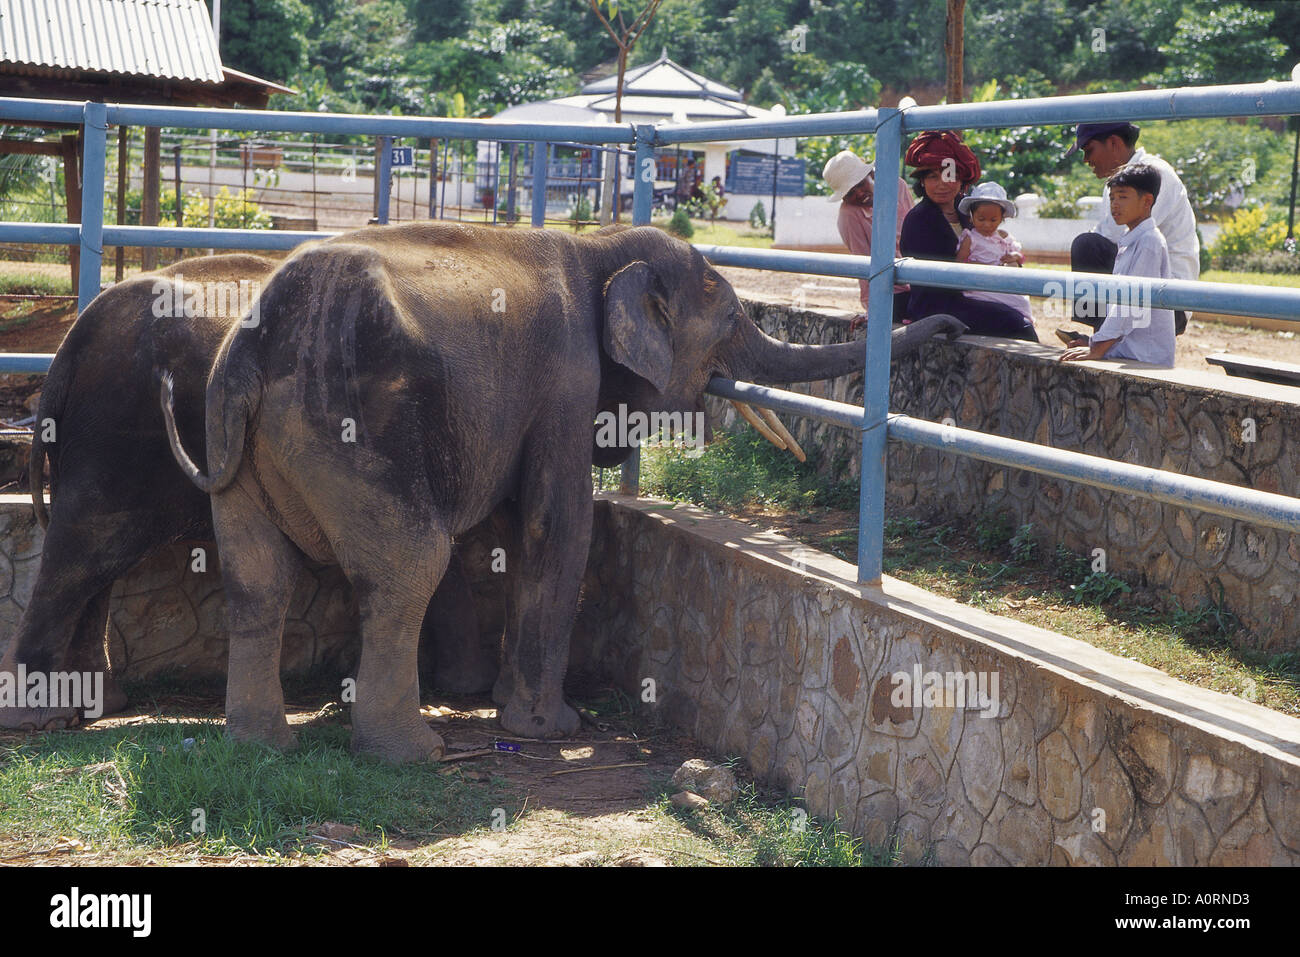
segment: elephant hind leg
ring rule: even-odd
[[[444,752],[444,743],[421,716],[418,668],[418,646],[424,613],[447,566],[451,549],[450,536],[435,531],[404,528],[395,525],[374,530],[391,550],[388,555],[341,556],[345,572],[354,586],[360,609],[362,651],[357,676],[356,697],[352,707],[353,750],[396,763],[439,760]]]
[[[287,723],[280,669],[283,628],[293,589],[304,562],[301,551],[267,517],[240,484],[213,498],[213,511],[219,549],[223,555],[239,556],[237,560],[222,561],[222,568],[229,647],[226,708],[227,733],[234,739],[260,742],[282,749],[292,747],[295,738]]]

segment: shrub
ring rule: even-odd
[[[694,227],[684,207],[679,207],[674,212],[666,227],[668,232],[688,241],[694,234]]]
[[[1242,207],[1223,224],[1221,233],[1211,249],[1212,255],[1217,261],[1227,257],[1279,249],[1286,235],[1286,224],[1280,221],[1270,222],[1270,210],[1268,206]]]
[[[1082,212],[1076,201],[1088,193],[1088,186],[1080,181],[1064,177],[1053,177],[1047,189],[1041,192],[1044,198],[1038,209],[1038,215],[1042,218],[1078,219],[1082,217]]]
[[[592,219],[592,210],[590,201],[585,194],[579,194],[570,212],[569,219],[576,231],[582,223]]]
[[[1219,262],[1223,269],[1238,272],[1250,272],[1284,274],[1300,274],[1300,255],[1282,250],[1249,253],[1233,256],[1223,256]]]
[[[761,200],[754,204],[749,214],[748,219],[749,225],[755,229],[761,229],[766,227],[767,223],[766,211],[764,205]]]

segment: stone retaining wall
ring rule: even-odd
[[[928,856],[942,864],[1273,865],[1300,863],[1300,722],[1241,700],[1188,686],[1150,668],[1053,633],[981,612],[886,577],[882,587],[857,586],[852,565],[710,513],[605,494],[597,504],[596,529],[574,644],[572,668],[613,677],[635,702],[652,686],[655,702],[642,705],[721,754],[744,757],[758,777],[805,799],[808,808],[877,843],[896,833],[908,861]],[[985,675],[989,707],[894,701],[895,675],[920,671]]]
[[[1052,633],[976,611],[888,578],[880,588],[858,587],[852,565],[702,511],[603,494],[597,499],[593,543],[573,641],[571,673],[613,680],[637,702],[653,678],[655,714],[723,755],[744,757],[758,777],[805,799],[808,808],[875,842],[897,834],[907,858],[962,864],[1291,864],[1300,862],[1300,722],[1237,699],[1187,686],[1157,671]],[[145,563],[114,587],[110,652],[128,678],[170,672],[203,677],[225,673],[219,572],[211,552],[206,573],[193,573],[189,546],[175,546]],[[324,668],[342,675],[356,658],[355,611],[337,571],[316,569],[299,583],[286,630],[285,672]],[[0,504],[0,645],[8,638],[34,581],[42,538],[24,499],[8,495]],[[486,641],[502,634],[504,582],[490,574],[491,527],[460,542]],[[983,675],[988,700],[969,703],[895,700],[893,675],[932,672]]]
[[[893,368],[891,410],[938,423],[949,417],[956,426],[1282,494],[1300,494],[1300,445],[1285,438],[1300,435],[1300,389],[1183,370],[1158,370],[1135,363],[1059,363],[1060,348],[970,336],[956,343],[936,342]],[[1104,548],[1108,571],[1189,609],[1220,601],[1251,630],[1237,640],[1268,652],[1300,651],[1300,536],[984,463],[899,442],[889,443],[887,501],[894,509],[945,520],[1001,511],[1016,526],[1030,522],[1049,555],[1057,542],[1085,556]],[[797,342],[828,343],[847,339],[847,314],[750,301],[749,312],[768,333]],[[817,451],[820,471],[843,479],[857,475],[859,435],[836,427],[789,417],[791,430],[806,449]],[[861,375],[789,388],[861,405]],[[729,405],[710,398],[711,409],[730,423],[736,418]]]

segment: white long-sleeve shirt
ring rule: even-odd
[[[1152,209],[1151,218],[1164,238],[1168,250],[1172,279],[1198,280],[1200,271],[1199,250],[1195,219],[1185,186],[1169,163],[1139,147],[1126,165],[1145,164],[1155,168],[1160,175],[1161,187]],[[1127,229],[1116,223],[1110,213],[1109,186],[1103,190],[1099,221],[1093,230],[1119,245]]]
[[[1106,318],[1093,336],[1093,341],[1120,340],[1106,354],[1107,359],[1126,358],[1172,369],[1175,363],[1175,328],[1172,310],[1151,306],[1147,293],[1135,299],[1113,302],[1109,305]],[[1131,230],[1127,230],[1120,240],[1113,275],[1166,279],[1171,277],[1171,259],[1164,240],[1153,219],[1148,218]]]

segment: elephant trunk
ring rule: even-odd
[[[866,351],[864,342],[854,341],[831,345],[807,345],[784,342],[767,335],[751,322],[741,322],[736,351],[727,363],[734,377],[762,384],[776,384],[822,380],[862,371],[865,364]]]

